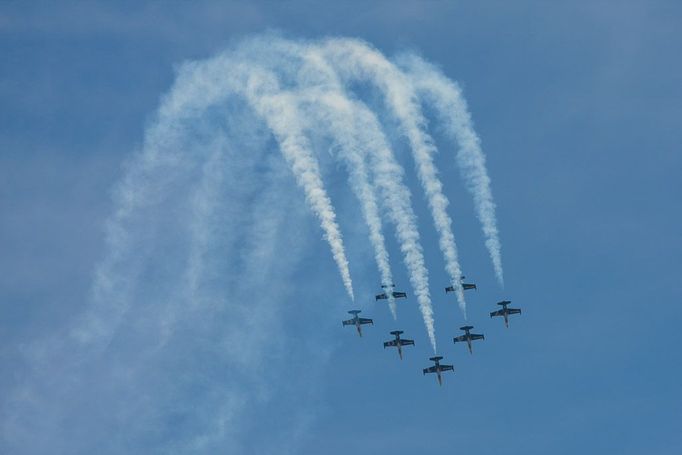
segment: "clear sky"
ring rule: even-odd
[[[316,2],[202,2],[184,3],[6,2],[0,5],[0,404],[0,453],[57,453],[410,454],[435,450],[477,454],[682,453],[681,291],[682,101],[682,3],[671,1],[458,1],[380,2],[351,1],[321,6]],[[455,165],[453,147],[437,134],[438,162],[465,273],[480,289],[467,293],[470,323],[487,336],[470,354],[450,341],[464,322],[453,299],[441,291],[447,280],[437,238],[408,156],[403,156],[429,270],[440,353],[456,370],[446,374],[443,387],[421,373],[432,354],[395,240],[386,228],[396,284],[410,294],[395,323],[385,305],[371,302],[380,282],[357,206],[348,190],[343,169],[329,165],[325,177],[346,239],[358,306],[376,322],[361,339],[340,323],[350,305],[318,224],[277,151],[255,126],[240,139],[246,153],[262,154],[262,174],[244,175],[240,160],[218,161],[195,171],[210,180],[214,167],[227,169],[206,245],[208,259],[199,280],[217,299],[187,308],[184,266],[192,217],[204,207],[186,195],[200,194],[199,180],[190,180],[164,194],[137,219],[135,253],[121,268],[130,268],[134,291],[107,305],[102,314],[117,321],[105,343],[78,352],[66,341],[92,310],[95,270],[107,254],[104,226],[114,210],[112,196],[182,61],[207,59],[242,37],[274,29],[301,39],[335,35],[365,39],[387,55],[414,49],[462,86],[487,158],[501,234],[506,287],[497,286],[471,202]],[[402,362],[381,344],[397,327],[416,340]],[[504,297],[523,310],[508,330],[487,314]],[[291,221],[275,232],[244,207],[259,215],[283,214]],[[276,258],[260,269],[245,258],[259,248]],[[259,202],[236,199],[232,187],[261,189]],[[265,172],[276,185],[263,189],[258,184]],[[258,232],[242,232],[245,225],[261,226]]]

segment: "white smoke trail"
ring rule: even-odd
[[[291,285],[306,238],[298,204],[293,200],[286,160],[321,223],[349,294],[353,296],[347,259],[331,202],[322,184],[320,168],[307,136],[326,133],[316,122],[325,122],[349,170],[351,186],[360,200],[383,283],[390,284],[391,269],[381,223],[384,216],[396,227],[396,235],[434,352],[436,344],[428,277],[408,187],[403,182],[404,172],[389,145],[377,113],[351,95],[347,79],[369,80],[383,91],[391,114],[398,118],[410,142],[440,236],[440,243],[454,287],[459,288],[459,266],[444,197],[431,156],[436,153],[419,107],[419,94],[431,101],[459,143],[458,160],[469,189],[473,193],[488,245],[502,281],[502,272],[492,198],[483,155],[458,87],[418,58],[407,64],[411,80],[375,50],[358,41],[338,40],[308,46],[279,38],[268,37],[244,43],[213,59],[183,65],[173,88],[160,107],[157,120],[146,131],[144,147],[131,161],[114,197],[114,211],[108,224],[106,254],[95,273],[91,313],[75,328],[76,342],[57,332],[38,344],[17,389],[2,398],[0,421],[0,432],[14,440],[6,447],[32,447],[31,452],[91,453],[107,439],[110,453],[121,453],[139,441],[151,452],[209,453],[253,444],[243,433],[247,410],[270,413],[273,396],[293,396],[284,403],[301,405],[301,376],[287,394],[272,375],[321,370],[322,359],[312,369],[282,361],[282,346],[271,346],[270,334],[291,329],[284,318],[290,311],[282,302],[297,287]],[[258,135],[267,126],[278,142],[283,156],[218,126],[236,119],[236,129],[257,122]],[[310,360],[306,346],[290,358]],[[259,153],[272,160],[264,173]],[[280,47],[295,46],[291,55],[282,55]],[[178,433],[171,439],[153,437],[170,432]],[[88,347],[108,345],[94,354]],[[232,177],[243,173],[248,184]],[[111,438],[110,428],[122,429]],[[303,310],[319,310],[314,304]],[[241,156],[245,167],[236,165]]]
[[[261,70],[254,66],[251,70],[245,93],[246,97],[258,113],[262,115],[278,141],[281,151],[290,165],[299,184],[305,191],[307,200],[320,220],[325,236],[331,247],[334,259],[340,271],[345,288],[350,298],[354,300],[352,285],[348,264],[344,249],[342,237],[331,202],[323,186],[317,161],[311,152],[308,141],[301,130],[302,126],[299,113],[295,109],[296,104],[289,94],[279,91],[279,85],[273,75]]]
[[[205,149],[200,147],[188,147],[184,150],[188,130],[193,128],[192,121],[204,112],[207,106],[221,101],[229,94],[226,86],[237,83],[229,77],[210,80],[205,77],[197,77],[206,64],[188,64],[182,67],[169,94],[165,96],[154,121],[146,131],[143,146],[127,163],[123,180],[116,186],[113,196],[115,210],[106,223],[105,239],[107,254],[95,269],[92,287],[92,302],[87,312],[71,331],[71,335],[81,343],[95,349],[100,349],[108,343],[118,324],[127,311],[140,269],[146,254],[152,249],[153,235],[141,240],[131,235],[133,228],[129,225],[135,221],[135,213],[144,207],[152,206],[165,198],[169,187],[177,184],[177,179],[187,175],[202,159]]]
[[[76,325],[71,334],[82,342],[96,342],[99,347],[105,346],[116,327],[115,321],[119,320],[129,307],[130,297],[144,252],[151,247],[147,244],[133,244],[125,226],[134,211],[163,199],[165,189],[178,175],[197,165],[197,149],[187,153],[182,153],[182,143],[191,128],[196,128],[195,120],[205,114],[208,107],[225,101],[236,94],[245,94],[253,69],[251,64],[245,64],[228,52],[209,61],[185,63],[180,69],[172,90],[164,99],[154,123],[147,131],[142,151],[130,162],[127,174],[115,191],[115,211],[107,224],[107,236],[108,254],[97,267],[93,283],[93,304],[88,314],[83,317],[88,321]],[[307,200],[320,220],[349,296],[354,299],[351,279],[342,239],[331,203],[324,190],[315,159],[304,145],[305,139],[299,134],[291,134],[284,129],[288,127],[283,121],[292,117],[274,115],[270,111],[268,119],[284,154],[306,195]],[[137,255],[128,254],[134,248]],[[126,273],[119,273],[120,269],[125,269]],[[260,106],[268,105],[261,100]],[[256,96],[250,101],[258,101]]]
[[[485,163],[486,159],[481,147],[481,142],[474,129],[470,114],[460,88],[455,82],[450,80],[435,67],[417,56],[410,54],[401,57],[400,61],[408,73],[419,93],[424,95],[430,104],[434,106],[449,136],[460,145],[456,158],[467,187],[473,196],[478,218],[481,222],[487,248],[491,258],[497,279],[502,286],[504,285],[501,249],[495,213],[495,205],[492,194],[490,182]]]
[[[381,282],[386,291],[389,308],[394,319],[397,319],[396,303],[390,287],[393,281],[389,258],[382,229],[382,224],[375,188],[370,181],[366,163],[366,153],[363,146],[357,139],[357,131],[347,100],[340,93],[341,88],[331,68],[318,55],[306,51],[304,47],[288,43],[283,51],[294,52],[297,57],[303,57],[306,64],[311,66],[313,79],[318,84],[310,84],[305,65],[299,73],[299,83],[301,87],[309,87],[296,94],[296,98],[307,109],[306,118],[315,119],[309,127],[316,128],[321,124],[326,124],[339,149],[349,174],[350,187],[360,202],[362,213],[369,230],[369,236],[374,252],[375,260],[381,276]],[[319,84],[320,77],[324,80],[325,84]]]
[[[361,136],[362,142],[370,152],[369,158],[376,180],[376,184],[381,193],[388,216],[396,228],[396,234],[404,260],[409,273],[410,282],[415,294],[434,352],[436,351],[434,316],[429,290],[428,271],[425,264],[415,215],[411,205],[411,196],[408,188],[403,182],[403,169],[396,160],[381,130],[375,115],[360,103],[356,103],[353,111]]]
[[[333,126],[339,130],[340,140],[346,143],[345,148],[350,155],[360,146],[367,149],[377,188],[380,192],[388,217],[396,227],[396,235],[409,273],[410,281],[420,308],[432,346],[436,350],[435,332],[433,311],[429,293],[428,274],[423,255],[415,216],[410,203],[411,197],[409,191],[402,181],[403,175],[402,167],[397,163],[374,114],[360,102],[354,102],[338,93],[328,92],[324,94],[317,94],[317,101],[335,107],[334,114],[337,118]],[[352,161],[363,158],[357,156],[345,158]]]
[[[307,201],[319,219],[349,296],[353,297],[352,283],[342,238],[331,202],[323,186],[319,166],[301,129],[303,121],[295,108],[297,96],[280,92],[278,76],[290,81],[291,76],[303,72],[297,63],[289,63],[273,49],[293,47],[303,61],[320,72],[317,79],[299,80],[300,89],[318,86],[319,90],[339,94],[336,106],[328,106],[327,111],[339,118],[338,106],[348,101],[345,84],[350,79],[368,80],[382,91],[390,111],[399,121],[410,143],[421,184],[424,189],[439,237],[439,245],[445,259],[446,268],[463,312],[467,310],[460,282],[461,270],[445,196],[433,160],[436,149],[426,130],[426,120],[421,111],[417,94],[427,95],[450,127],[449,131],[459,142],[458,162],[475,201],[498,278],[502,282],[500,247],[485,160],[458,87],[420,59],[414,58],[408,62],[412,78],[408,77],[380,53],[361,41],[342,39],[327,40],[321,44],[305,45],[279,38],[266,37],[252,41],[209,61],[184,65],[171,92],[161,107],[157,124],[147,135],[141,169],[131,173],[145,174],[143,170],[160,166],[182,167],[185,157],[178,158],[172,149],[187,119],[200,115],[208,106],[222,102],[235,94],[243,94],[271,129],[306,196]],[[358,115],[374,127],[368,128],[355,119],[345,129],[337,124],[332,129],[348,163],[352,188],[360,199],[383,284],[390,284],[392,275],[373,189],[364,167],[363,142],[374,143],[374,148],[369,147],[372,171],[377,177],[376,187],[389,210],[388,217],[396,223],[397,233],[418,301],[433,341],[433,318],[428,286],[428,278],[411,207],[402,206],[395,194],[401,194],[409,199],[409,191],[401,191],[402,183],[387,190],[388,183],[402,174],[402,168],[384,161],[394,159],[375,115],[364,104],[352,101],[346,117]],[[136,193],[127,190],[124,182],[120,192],[121,203],[109,229],[110,245],[117,245],[99,268],[94,293],[101,300],[119,299],[124,306],[126,284],[111,282],[110,268],[118,266],[119,251],[127,250],[126,233],[117,227],[130,210],[150,196],[136,188]],[[258,69],[272,67],[273,75]],[[395,305],[391,297],[389,305],[395,315]],[[162,185],[154,185],[151,192],[158,191]],[[409,218],[408,226],[399,224]],[[133,280],[132,275],[118,279]],[[395,216],[400,209],[404,215]]]
[[[403,170],[394,157],[375,114],[363,103],[349,97],[333,69],[317,48],[310,46],[304,47],[288,44],[287,50],[303,57],[304,61],[310,68],[303,67],[299,73],[299,79],[304,79],[303,86],[312,85],[316,88],[306,90],[303,94],[313,102],[319,103],[325,106],[332,125],[332,131],[340,145],[346,159],[353,165],[364,162],[368,155],[378,188],[381,192],[384,207],[389,218],[396,227],[396,233],[425,324],[430,341],[435,353],[436,345],[433,312],[429,292],[428,275],[419,241],[416,219],[410,203],[411,198],[409,190],[403,183]]]
[[[436,351],[434,316],[429,290],[428,272],[423,255],[417,224],[416,217],[412,208],[410,191],[403,182],[403,169],[396,160],[383,134],[376,116],[360,102],[355,102],[353,113],[360,136],[361,141],[370,152],[369,156],[377,186],[380,191],[389,218],[396,227],[396,234],[404,260],[409,273],[410,282],[415,294],[434,352]]]
[[[250,60],[253,54],[240,49],[236,52],[228,52],[206,62],[185,64],[177,78],[176,87],[165,101],[160,111],[160,117],[166,119],[166,123],[173,125],[186,116],[201,113],[207,106],[221,102],[231,95],[238,94],[245,96],[255,110],[262,116],[277,139],[282,153],[291,167],[299,185],[303,188],[307,201],[319,219],[326,239],[329,244],[349,297],[354,301],[354,296],[348,263],[341,233],[337,223],[333,206],[324,188],[317,162],[300,130],[300,120],[291,106],[295,105],[284,97],[273,96],[269,91],[277,92],[276,78],[260,70]]]
[[[381,282],[386,288],[389,307],[393,317],[397,320],[397,313],[395,300],[390,288],[393,281],[388,252],[386,248],[381,219],[374,186],[370,183],[364,155],[359,144],[349,145],[354,131],[348,129],[349,124],[342,122],[348,118],[341,117],[346,113],[339,112],[339,105],[333,100],[329,100],[329,93],[318,90],[313,90],[297,97],[298,101],[307,100],[313,103],[307,108],[315,117],[315,121],[321,123],[327,122],[340,149],[340,153],[345,162],[349,175],[350,187],[360,202],[362,213],[369,230],[369,236],[374,252],[375,260],[381,276]]]
[[[279,90],[275,76],[264,71],[252,62],[253,58],[268,52],[264,47],[259,55],[240,49],[234,53],[226,53],[203,64],[187,65],[178,79],[182,81],[191,81],[191,88],[174,94],[167,102],[167,110],[175,114],[196,111],[208,104],[214,104],[235,93],[245,96],[256,112],[261,115],[277,140],[281,151],[290,165],[299,185],[303,188],[307,201],[319,219],[326,239],[329,244],[349,297],[354,301],[354,296],[348,263],[341,233],[337,223],[333,206],[324,188],[318,164],[310,149],[310,145],[301,131],[301,119],[287,95],[277,96]]]
[[[347,79],[369,79],[381,90],[391,111],[399,121],[410,143],[420,181],[427,198],[436,229],[439,235],[439,245],[445,260],[445,267],[455,291],[460,308],[466,318],[466,305],[460,279],[462,274],[450,218],[447,212],[448,201],[442,190],[442,185],[432,158],[437,151],[430,136],[426,132],[426,120],[422,114],[418,99],[408,78],[379,52],[360,41],[347,39],[330,39],[321,46],[322,51],[334,65],[338,72]]]

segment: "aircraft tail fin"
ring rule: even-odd
[[[441,356],[433,356],[435,357],[431,357],[429,360],[436,362],[441,360],[444,358]]]
[[[395,335],[399,335],[405,332],[401,331],[402,330],[394,330],[396,331],[391,331],[390,334]]]
[[[463,330],[465,331],[470,330],[474,328],[473,326],[464,326],[459,328],[461,329],[459,330]]]
[[[511,303],[512,302],[508,300],[504,300],[499,302],[496,304],[503,306],[507,305]]]
[[[348,313],[353,315],[357,315],[357,314],[361,313],[361,310],[349,310]]]

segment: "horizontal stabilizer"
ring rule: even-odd
[[[347,312],[350,314],[355,315],[356,315],[362,312],[360,311],[362,310],[351,310]]]
[[[404,332],[400,330],[395,330],[397,331],[391,331],[390,334],[395,335],[399,335],[403,333],[404,333]]]
[[[461,329],[459,330],[463,330],[465,331],[470,330],[474,328],[473,326],[464,326],[459,328]]]
[[[505,301],[501,301],[496,304],[501,305],[503,305],[501,306],[507,305],[511,303],[511,301],[507,300],[503,300]]]
[[[434,356],[436,357],[431,357],[429,360],[436,362],[441,360],[442,359],[444,358],[441,356]]]

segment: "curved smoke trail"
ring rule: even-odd
[[[485,238],[485,243],[490,255],[496,275],[500,285],[504,284],[500,242],[490,181],[485,164],[486,159],[481,147],[480,140],[473,127],[473,123],[460,87],[444,75],[434,66],[415,55],[409,54],[401,57],[400,62],[406,70],[415,86],[435,108],[450,137],[458,143],[457,161],[468,189],[473,196],[478,218],[480,220]]]
[[[297,75],[298,91],[294,93],[292,98],[298,102],[298,106],[306,110],[304,118],[308,119],[308,129],[316,130],[325,124],[329,133],[333,138],[345,163],[349,176],[350,187],[360,202],[361,210],[369,231],[369,238],[374,250],[375,260],[381,276],[381,285],[390,286],[393,280],[389,257],[382,229],[382,223],[374,185],[370,181],[363,145],[356,138],[356,129],[351,117],[352,113],[344,109],[343,96],[338,103],[336,97],[330,98],[329,94],[337,94],[342,89],[331,68],[308,46],[303,46],[297,43],[280,41],[274,47],[271,42],[267,44],[270,51],[274,48],[281,53],[303,61]],[[397,318],[395,299],[391,292],[387,292],[389,307],[394,318]]]
[[[379,52],[365,43],[357,40],[341,39],[332,39],[323,44],[322,49],[339,73],[347,79],[371,80],[382,92],[392,113],[399,121],[410,143],[421,184],[426,194],[436,229],[439,234],[439,245],[445,260],[447,273],[456,292],[457,299],[462,312],[466,317],[466,305],[460,279],[462,274],[450,218],[447,212],[448,201],[442,190],[442,185],[433,161],[433,155],[438,152],[426,130],[426,120],[423,115],[416,95],[409,79],[392,63]]]
[[[300,87],[309,87],[301,91],[300,96],[310,112],[307,117],[316,119],[314,123],[327,123],[329,132],[337,144],[349,174],[350,185],[361,204],[362,212],[369,230],[370,241],[374,249],[376,262],[381,276],[381,283],[387,290],[388,304],[393,317],[397,319],[395,299],[389,289],[393,282],[388,252],[382,230],[382,224],[375,186],[371,183],[366,164],[366,153],[363,145],[357,138],[358,127],[353,120],[353,112],[349,107],[342,88],[331,67],[310,47],[291,44],[284,49],[303,59],[303,65],[298,78]],[[315,83],[310,83],[308,79],[312,79]]]
[[[300,122],[300,115],[296,110],[296,105],[290,94],[279,91],[279,85],[273,75],[252,68],[252,73],[247,84],[246,94],[247,98],[262,116],[278,140],[282,152],[290,164],[299,184],[304,188],[308,202],[320,220],[325,233],[325,237],[332,249],[333,256],[340,271],[345,288],[353,301],[354,297],[348,263],[345,253],[342,238],[333,207],[322,182],[320,170],[307,139],[303,134]]]
[[[419,235],[415,216],[410,203],[411,198],[409,190],[403,182],[403,169],[394,157],[375,114],[363,103],[350,97],[337,76],[318,48],[311,46],[297,46],[289,44],[284,49],[303,59],[304,63],[310,66],[310,73],[302,69],[299,73],[299,78],[306,73],[314,81],[313,88],[302,93],[311,103],[315,102],[324,105],[332,126],[332,132],[339,143],[345,158],[356,172],[361,169],[364,178],[364,160],[369,157],[376,181],[376,185],[381,191],[384,206],[387,210],[387,215],[396,227],[396,235],[407,266],[412,287],[416,295],[433,349],[436,350],[436,344],[433,311],[429,294],[428,275],[419,241]],[[392,295],[388,292],[391,309],[395,318],[395,313]],[[382,238],[382,244],[377,250],[378,255],[384,247]],[[302,83],[304,87],[311,83]],[[371,200],[371,206],[377,205]],[[389,284],[390,280],[383,283]]]
[[[434,316],[429,290],[428,273],[424,259],[415,215],[411,205],[411,196],[408,188],[403,183],[403,169],[396,160],[381,130],[375,115],[360,102],[355,102],[353,108],[356,125],[361,130],[360,136],[369,151],[369,158],[375,177],[377,186],[381,193],[388,217],[396,227],[396,234],[409,274],[410,282],[416,296],[433,350],[436,351]]]
[[[99,453],[123,453],[132,441],[141,442],[152,452],[215,453],[255,443],[239,439],[248,408],[266,408],[271,400],[283,399],[288,411],[303,393],[274,393],[267,387],[290,387],[275,380],[284,368],[300,382],[320,368],[290,364],[321,350],[280,343],[299,351],[287,358],[271,341],[272,332],[287,340],[287,324],[299,321],[281,303],[296,287],[291,285],[306,240],[304,219],[289,187],[302,186],[308,204],[320,221],[349,296],[354,296],[343,241],[310,136],[332,137],[348,169],[350,185],[360,201],[383,284],[392,279],[389,257],[382,231],[382,219],[391,221],[434,351],[436,343],[428,276],[409,188],[404,184],[404,170],[391,148],[391,140],[380,120],[388,114],[398,119],[407,136],[438,232],[440,245],[453,286],[460,288],[457,254],[442,189],[432,158],[436,151],[421,112],[419,94],[432,103],[460,145],[458,161],[484,227],[487,245],[502,281],[499,241],[485,160],[458,87],[420,59],[402,60],[406,73],[369,46],[356,40],[329,40],[306,43],[268,36],[246,41],[209,60],[181,65],[175,83],[146,132],[142,149],[132,157],[114,195],[114,209],[106,229],[106,254],[94,273],[92,302],[84,317],[77,322],[69,340],[58,334],[32,346],[22,384],[2,397],[2,431],[13,440],[1,442],[3,448],[31,447],[31,453],[93,453],[105,440],[109,445]],[[369,81],[383,93],[388,109],[377,112],[354,95],[352,80]],[[305,292],[316,297],[328,296],[328,285],[315,290],[315,280]],[[281,153],[270,153],[267,141],[274,136]],[[314,311],[320,306],[311,304],[303,310]]]
[[[342,104],[331,98],[329,92],[319,90],[310,90],[301,94],[299,100],[305,102],[307,106],[307,112],[313,116],[317,124],[327,124],[339,148],[339,152],[346,164],[351,188],[360,202],[362,213],[369,230],[369,236],[374,252],[375,260],[381,276],[382,285],[390,286],[393,281],[389,258],[382,229],[382,222],[374,185],[371,183],[365,160],[364,154],[361,150],[362,145],[352,139],[356,131],[352,122],[352,112],[345,112]],[[397,317],[395,299],[387,287],[388,305],[395,320]]]
[[[353,294],[348,262],[333,207],[322,182],[321,172],[306,134],[305,128],[320,129],[319,125],[312,125],[299,110],[301,106],[325,119],[347,165],[351,186],[360,201],[383,284],[390,284],[392,277],[375,191],[379,191],[387,215],[396,227],[396,233],[431,342],[435,350],[434,321],[428,286],[428,277],[408,190],[402,182],[403,169],[395,159],[375,114],[363,103],[353,99],[345,84],[352,80],[370,80],[382,93],[390,112],[400,123],[409,141],[420,181],[425,193],[439,237],[439,245],[461,309],[466,316],[466,305],[460,282],[461,270],[445,196],[433,160],[436,149],[426,129],[426,121],[420,108],[418,94],[443,95],[441,101],[433,100],[440,115],[445,116],[453,105],[457,108],[457,116],[446,118],[451,131],[464,146],[457,157],[468,185],[474,196],[487,237],[486,241],[501,279],[501,267],[494,211],[484,159],[457,87],[417,58],[401,60],[409,67],[411,78],[376,50],[359,40],[333,39],[317,43],[304,43],[269,36],[251,40],[209,61],[184,65],[175,86],[160,110],[158,126],[148,134],[154,144],[145,158],[149,160],[173,160],[173,153],[160,153],[166,143],[172,144],[185,119],[200,115],[208,106],[223,102],[231,96],[242,96],[265,123],[276,139],[299,184],[304,190],[308,203],[319,218],[349,296]],[[367,159],[376,182],[370,182]],[[390,297],[389,304],[395,318],[395,303]],[[104,278],[99,283],[112,287]],[[127,210],[124,203],[118,212]]]
[[[364,159],[357,151],[361,147],[367,149],[369,161],[388,216],[396,228],[396,234],[409,274],[410,281],[419,305],[433,349],[436,350],[436,344],[433,311],[429,293],[428,274],[423,255],[415,216],[410,203],[411,197],[408,189],[402,182],[403,170],[397,162],[381,131],[380,125],[374,114],[360,102],[347,99],[341,92],[316,93],[317,101],[335,108],[336,119],[334,126],[341,135],[350,165]]]

